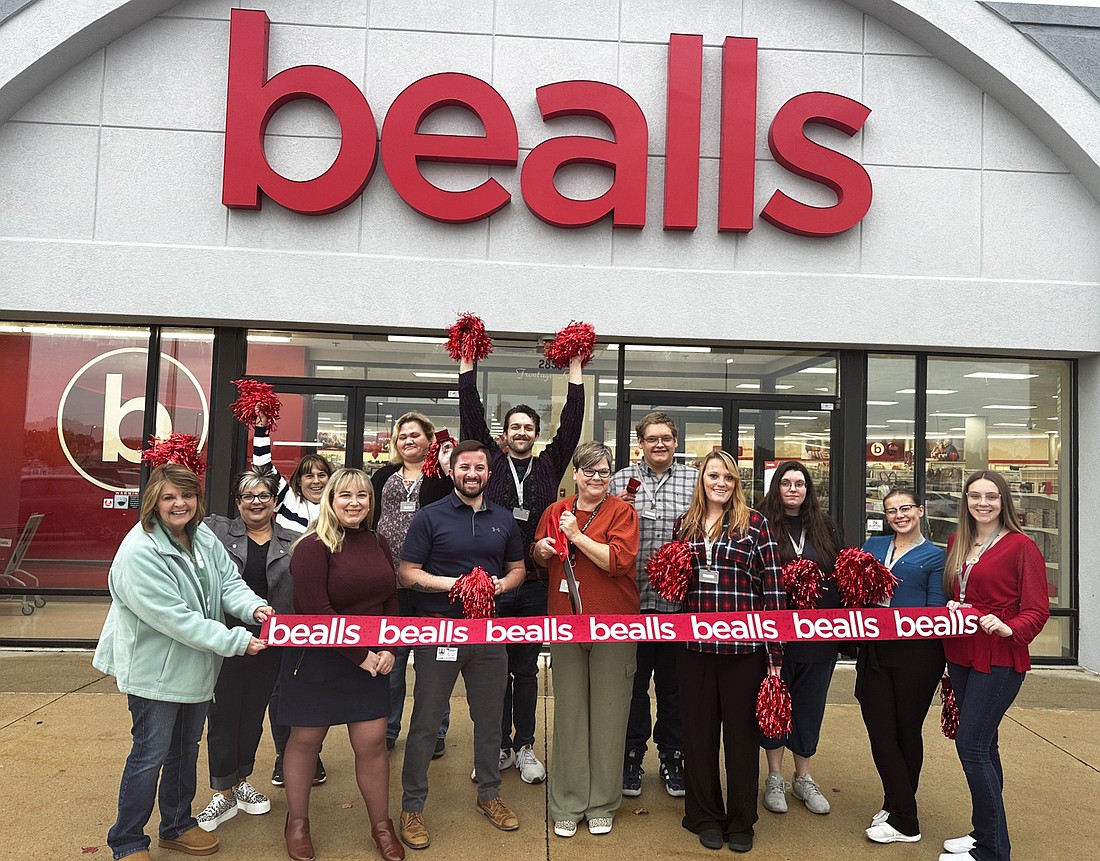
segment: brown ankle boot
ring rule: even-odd
[[[299,818],[291,819],[288,813],[284,832],[287,854],[292,861],[314,861],[315,855],[310,835],[308,818]]]
[[[378,848],[383,861],[405,861],[405,850],[396,834],[392,819],[388,819],[372,828],[372,836]]]

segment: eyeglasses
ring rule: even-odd
[[[652,445],[660,443],[667,445],[674,443],[676,438],[671,435],[666,435],[662,436],[647,436],[643,438],[643,442]]]
[[[915,504],[906,504],[896,507],[883,509],[887,516],[895,516],[898,514],[907,514],[914,509],[920,507]]]
[[[790,489],[788,488],[802,489],[806,489],[806,482],[801,480],[793,482],[788,480],[780,480],[780,488]]]
[[[243,502],[250,503],[257,501],[264,503],[271,501],[274,497],[271,493],[265,491],[258,494],[250,493],[241,494],[238,498]]]
[[[988,493],[984,494],[976,492],[968,492],[967,495],[968,500],[975,503],[983,501],[983,500],[988,503],[993,503],[999,500],[1001,497],[1001,493]]]
[[[611,477],[611,469],[598,469],[582,468],[580,471],[585,477],[590,478],[596,477],[605,478]]]

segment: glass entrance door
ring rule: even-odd
[[[623,400],[629,408],[629,427],[620,428],[621,442],[616,453],[618,468],[642,458],[634,427],[643,416],[652,411],[665,412],[678,427],[676,462],[697,468],[708,452],[719,447],[736,455],[746,499],[754,508],[761,504],[774,468],[783,460],[798,460],[806,465],[815,483],[815,489],[827,511],[831,509],[830,459],[833,446],[835,413],[832,402],[812,402],[805,398],[784,399],[728,396],[720,393],[696,394],[627,391]]]
[[[272,383],[282,403],[281,416],[271,441],[273,463],[285,477],[291,475],[301,458],[310,452],[322,455],[335,467],[365,468],[369,473],[389,462],[388,442],[394,421],[407,412],[421,412],[439,428],[448,427],[457,438],[459,418],[457,390],[438,385],[381,386],[316,384],[269,378],[263,381]]]

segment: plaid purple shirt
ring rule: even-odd
[[[716,612],[741,612],[787,609],[787,597],[781,581],[781,569],[778,549],[767,520],[757,510],[750,510],[748,533],[728,538],[723,534],[713,543],[711,560],[707,560],[705,543],[700,537],[689,540],[693,553],[692,576],[681,608],[683,612],[703,613]],[[717,654],[744,654],[756,651],[761,647],[759,642],[718,643],[711,641],[687,642],[688,648],[696,651]],[[783,643],[770,642],[766,644],[770,665],[781,666],[783,657]],[[700,569],[708,567],[719,571],[719,582],[715,584],[702,583],[698,576]],[[683,518],[678,518],[676,524],[677,535]]]

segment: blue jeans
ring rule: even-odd
[[[128,695],[128,707],[132,716],[132,748],[124,767],[119,790],[118,815],[106,838],[115,860],[149,848],[150,840],[143,831],[152,814],[154,799],[158,798],[161,815],[159,837],[170,841],[198,825],[190,809],[196,791],[198,748],[210,703],[174,703]]]
[[[977,843],[969,853],[980,861],[1009,861],[1011,849],[1003,800],[1003,772],[999,755],[998,740],[999,724],[1020,690],[1025,675],[1009,667],[993,666],[990,673],[981,672],[949,662],[948,667],[959,710],[960,721],[955,743],[972,798],[972,835]]]
[[[501,749],[517,750],[534,743],[538,692],[538,660],[544,644],[507,644],[509,678],[504,701],[501,722]],[[496,603],[497,617],[546,616],[548,604],[548,580],[526,581],[517,589],[498,597]]]

